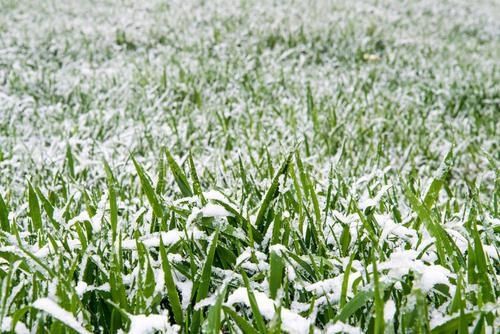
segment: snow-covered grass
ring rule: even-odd
[[[0,331],[22,333],[124,333],[220,333],[354,333],[375,332],[494,333],[500,328],[499,251],[500,4],[495,0],[399,1],[229,1],[27,1],[0,0]]]

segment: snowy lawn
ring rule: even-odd
[[[500,2],[492,0],[400,1],[265,1],[227,0],[75,1],[0,0],[0,331],[20,333],[252,333],[495,333],[500,327],[499,251],[500,233]]]

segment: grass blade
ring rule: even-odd
[[[193,193],[190,187],[186,176],[182,169],[180,167],[175,160],[168,149],[165,149],[168,164],[174,176],[175,181],[179,187],[183,196],[188,197],[194,196],[193,195]]]
[[[438,198],[439,193],[441,189],[446,182],[446,180],[450,173],[452,168],[453,158],[453,154],[451,149],[450,149],[443,160],[427,191],[423,201],[423,204],[428,208],[432,208],[432,207]]]
[[[193,188],[194,194],[198,196],[200,198],[202,205],[205,205],[207,202],[204,196],[196,169],[192,156],[191,152],[189,152],[189,157],[190,173],[192,180],[193,184]]]
[[[340,311],[338,315],[335,317],[334,321],[339,321],[346,322],[349,318],[352,315],[359,309],[365,305],[368,301],[372,299],[374,295],[374,291],[370,290],[365,291],[361,291],[357,293],[355,297],[354,297],[348,302],[345,305]]]
[[[31,184],[32,183],[28,183],[29,191],[29,214],[32,220],[33,226],[35,231],[38,231],[42,229],[42,222],[39,202],[36,193],[33,188]]]
[[[207,318],[207,324],[203,331],[213,334],[217,334],[221,332],[221,317],[222,303],[226,295],[227,285],[224,285],[222,289],[217,297],[215,304],[210,308]]]
[[[267,331],[266,326],[254,294],[252,288],[251,288],[249,280],[246,274],[242,269],[240,272],[243,278],[246,287],[250,305],[252,310],[253,318],[259,332],[262,333],[267,333]]]
[[[214,233],[206,259],[203,267],[200,279],[200,283],[196,292],[196,303],[207,297],[208,292],[211,279],[212,266],[218,241],[219,229],[217,229]],[[191,326],[191,333],[197,333],[200,326],[201,310],[196,310],[198,311],[194,311]]]
[[[10,233],[10,224],[8,218],[8,209],[6,204],[0,192],[0,226],[2,230],[8,233]]]
[[[459,331],[460,326],[461,322],[468,324],[472,322],[474,318],[474,314],[472,313],[465,313],[467,314],[460,315],[452,318],[447,321],[446,322],[435,327],[431,330],[431,334],[442,334],[455,333]]]
[[[160,247],[159,247],[162,266],[164,274],[165,285],[166,285],[168,299],[173,311],[174,318],[177,324],[182,325],[183,323],[183,314],[178,293],[175,284],[172,274],[172,269],[169,261],[167,255],[163,242],[162,238],[160,238]]]
[[[261,203],[255,222],[255,226],[261,231],[263,231],[264,219],[268,209],[272,201],[275,197],[279,186],[279,179],[281,176],[286,174],[291,160],[292,154],[290,153],[280,168],[276,173],[269,188],[266,193]]]
[[[222,306],[222,310],[223,309],[225,314],[229,315],[242,331],[245,334],[259,334],[259,331],[255,330],[252,324],[250,323],[245,319],[239,315],[233,310],[230,308],[226,306]]]
[[[140,179],[141,185],[143,190],[146,195],[149,202],[152,207],[154,215],[160,219],[163,215],[163,209],[157,196],[152,185],[151,180],[142,167],[138,164],[136,160],[132,157],[133,162],[136,170]]]
[[[283,260],[280,255],[274,250],[270,250],[270,275],[269,279],[270,297],[275,300],[278,290],[282,284],[284,269],[284,264]]]
[[[115,182],[113,174],[110,167],[106,161],[104,161],[104,166],[107,177],[108,192],[108,196],[110,211],[110,216],[109,216],[112,234],[113,244],[115,241],[117,236],[118,218],[118,211],[116,195],[115,186]]]

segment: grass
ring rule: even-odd
[[[499,209],[500,23],[498,4],[490,0],[429,2],[265,1],[77,2],[0,1],[0,279],[0,332],[103,333],[203,332],[216,333],[362,333],[494,333],[499,327]]]

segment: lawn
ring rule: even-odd
[[[500,327],[500,120],[500,3],[494,0],[394,1],[285,0],[59,1],[0,0],[0,333],[292,333],[496,333]]]

